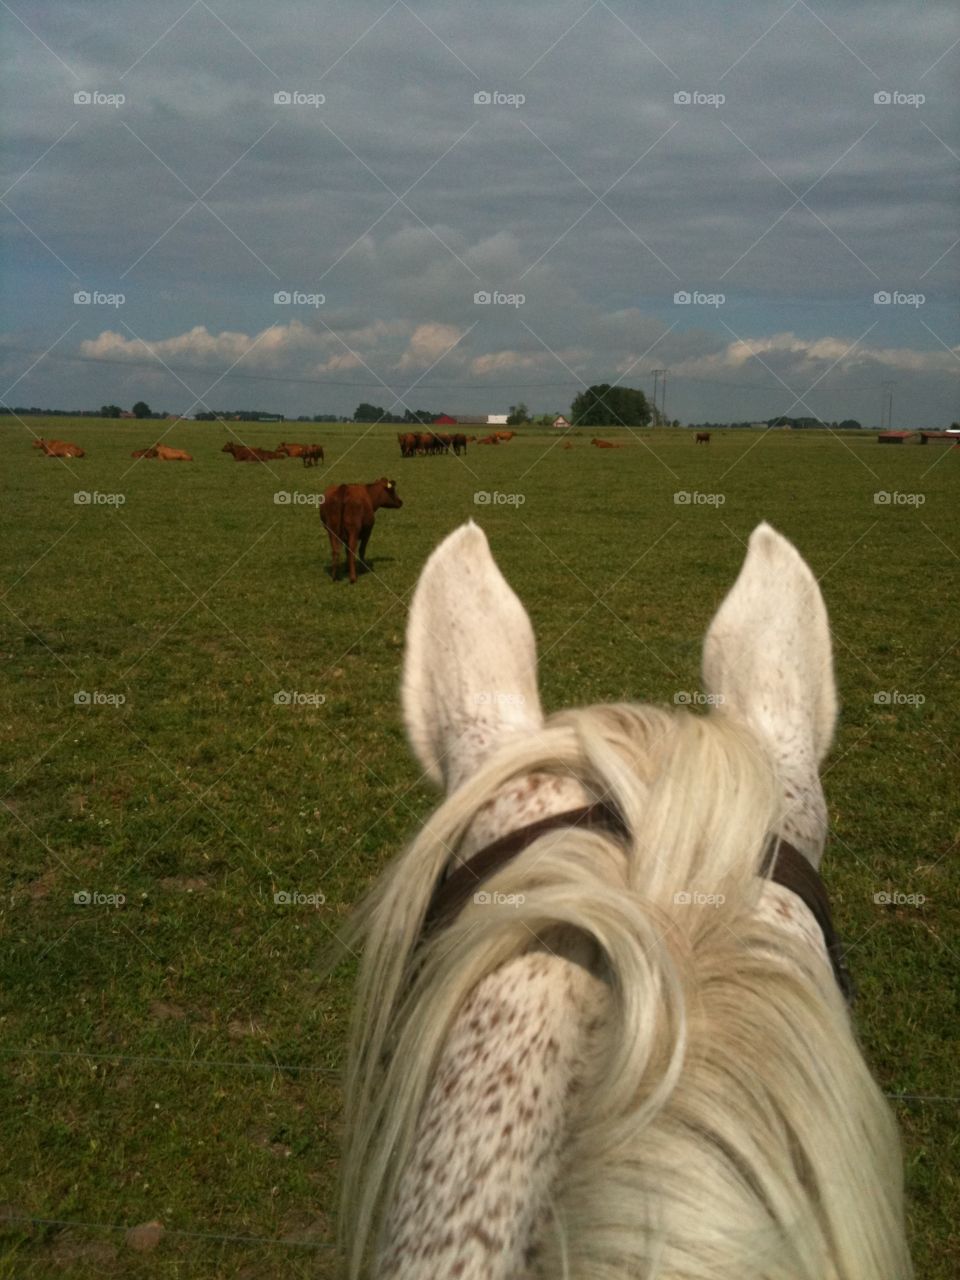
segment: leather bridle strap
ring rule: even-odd
[[[771,880],[796,894],[812,913],[821,930],[837,983],[848,1004],[852,1004],[856,993],[853,980],[845,961],[845,949],[835,929],[826,888],[818,871],[795,846],[781,839],[774,839],[765,853],[760,869],[762,875],[769,874]]]
[[[437,885],[427,911],[422,931],[425,936],[450,923],[482,883],[501,869],[543,834],[563,828],[601,830],[625,840],[628,835],[626,824],[613,807],[601,801],[585,807],[570,810],[541,819],[500,838],[463,861],[443,880]]]
[[[630,835],[622,817],[613,806],[600,801],[590,805],[549,816],[527,825],[493,842],[460,863],[451,874],[437,884],[427,910],[421,932],[423,940],[451,922],[481,885],[544,834],[561,829],[598,830],[625,840]],[[804,855],[788,841],[771,840],[759,872],[797,895],[811,911],[821,930],[837,983],[848,1003],[852,1002],[856,991],[844,959],[844,948],[835,930],[826,889],[818,872]]]

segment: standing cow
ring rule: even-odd
[[[349,579],[354,585],[357,580],[356,558],[365,566],[367,545],[374,525],[376,511],[382,507],[397,509],[403,506],[394,481],[382,476],[378,481],[365,484],[350,484],[332,485],[326,489],[320,511],[321,520],[329,536],[332,559],[331,579],[336,582],[338,576],[340,550],[342,546],[346,548]]]
[[[462,434],[454,434],[452,437],[452,445],[455,456],[459,456],[462,453],[466,454],[467,450],[467,437]]]

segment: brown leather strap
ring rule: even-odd
[[[542,835],[563,828],[602,830],[621,839],[627,838],[629,833],[622,817],[611,805],[601,801],[588,806],[553,815],[527,825],[495,841],[460,863],[452,873],[437,885],[426,913],[421,936],[425,938],[451,922],[482,883],[501,869]],[[810,910],[821,929],[837,983],[848,1003],[852,1003],[856,991],[844,958],[844,948],[836,932],[824,883],[816,869],[796,847],[784,840],[772,840],[761,863],[760,872],[797,895]]]
[[[498,871],[542,835],[561,828],[600,829],[624,839],[628,834],[624,821],[613,807],[601,801],[591,805],[545,817],[495,841],[459,864],[451,874],[437,885],[424,920],[423,935],[428,934],[450,922],[484,881]]]
[[[821,930],[837,983],[848,1003],[852,1003],[856,994],[853,980],[845,961],[845,950],[834,926],[828,895],[823,881],[817,870],[795,846],[781,839],[773,841],[765,853],[760,872],[796,894],[811,911]]]

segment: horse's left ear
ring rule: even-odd
[[[765,522],[754,529],[740,574],[711,623],[705,639],[703,657],[704,684],[708,692],[721,698],[721,707],[746,719],[753,729],[765,737],[779,760],[795,767],[806,761],[816,769],[830,748],[836,722],[837,704],[829,624],[825,605],[815,576],[792,544]]]
[[[491,752],[512,734],[533,732],[542,726],[543,718],[538,695],[536,645],[528,614],[495,563],[483,531],[471,521],[446,538],[426,562],[415,591],[408,620],[402,694],[405,723],[414,752],[430,778],[451,790],[468,779]]]

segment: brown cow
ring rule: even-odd
[[[326,489],[320,511],[321,520],[328,533],[332,558],[331,580],[336,582],[339,570],[340,546],[346,547],[349,581],[355,585],[357,579],[356,561],[358,556],[361,564],[366,565],[366,549],[374,524],[376,510],[382,507],[397,509],[404,505],[396,490],[396,482],[381,476],[379,480],[366,484],[350,484],[332,485]]]
[[[562,444],[562,448],[565,450],[570,450],[574,447],[571,442],[567,441]]]
[[[158,444],[150,448],[133,452],[131,456],[137,458],[157,459],[163,461],[193,461],[192,455],[182,450],[175,449],[161,444]]]
[[[305,467],[318,465],[325,458],[323,447],[317,444],[313,444],[304,447],[302,455],[303,466]]]
[[[710,432],[697,432],[695,442],[697,444],[710,444]]]
[[[301,457],[304,451],[312,447],[306,444],[294,443],[282,443],[277,446],[276,451],[279,454],[283,454],[292,458]]]
[[[40,438],[36,443],[42,450],[45,457],[61,457],[81,458],[85,456],[85,452],[79,445],[61,441],[51,441]]]
[[[500,443],[496,435],[490,435],[481,438],[476,442],[481,445],[497,445]]]
[[[462,434],[455,434],[452,438],[452,445],[455,456],[459,456],[461,452],[467,453],[467,437]]]
[[[397,438],[399,443],[402,458],[414,457],[417,451],[418,437],[416,433],[398,433]]]
[[[500,442],[507,442],[513,439],[516,433],[513,431],[497,431],[495,434]]]
[[[620,443],[615,443],[592,437],[591,444],[599,448],[610,449],[621,448],[624,446]]]
[[[277,459],[287,456],[275,452],[247,446],[229,441],[224,447],[222,451],[232,453],[235,461],[242,462],[263,462]]]

